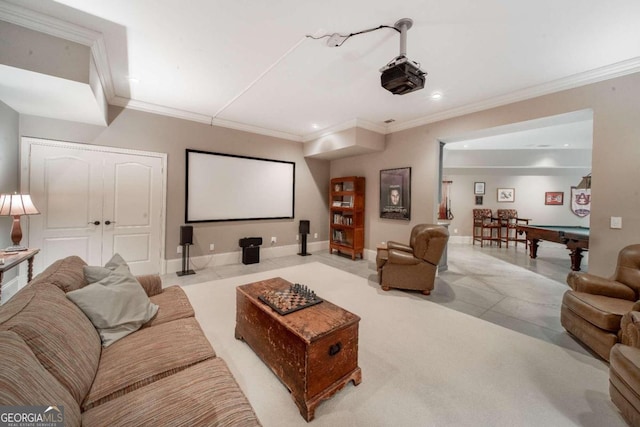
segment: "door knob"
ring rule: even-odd
[[[107,220],[105,221],[105,225],[115,224],[117,222],[113,221]]]
[[[97,221],[97,220],[93,222],[88,222],[88,224],[92,224],[97,226],[100,225],[100,221]]]

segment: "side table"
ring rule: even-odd
[[[28,262],[28,271],[27,282],[31,281],[33,277],[33,262],[34,256],[41,250],[37,249],[29,249],[25,251],[11,252],[0,251],[0,259],[4,259],[4,262],[0,264],[0,300],[1,302],[2,281],[4,272],[26,261]]]

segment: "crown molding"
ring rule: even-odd
[[[300,135],[293,134],[286,132],[274,130],[257,126],[237,122],[216,118],[211,119],[211,125],[219,126],[253,133],[299,142],[304,141]]]
[[[212,120],[210,116],[200,114],[186,111],[143,102],[119,96],[116,96],[108,102],[112,105],[130,109],[182,119],[206,124],[210,125]]]
[[[258,134],[290,140],[297,142],[302,142],[301,136],[288,133],[245,124],[216,118],[206,115],[167,107],[116,96],[110,102],[111,105],[180,119],[192,121],[209,125],[223,127]]]
[[[99,32],[49,16],[39,12],[2,1],[0,1],[0,19],[35,31],[81,44],[90,48],[99,78],[108,101],[116,96],[108,59],[106,46],[103,35]]]
[[[640,56],[631,59],[552,81],[479,102],[448,110],[416,119],[388,126],[387,133],[392,133],[416,127],[497,107],[557,92],[587,85],[635,73],[640,71]]]
[[[101,33],[50,16],[22,7],[2,1],[0,1],[0,19],[27,28],[43,33],[88,46],[92,46],[96,39],[103,37]]]
[[[307,142],[342,131],[358,127],[385,135],[387,132],[386,127],[363,119],[356,118],[347,121],[313,133],[302,136],[302,142]]]
[[[116,97],[115,89],[114,85],[107,53],[106,45],[102,36],[100,36],[91,47],[92,56],[96,67],[97,73],[108,101],[110,101]]]

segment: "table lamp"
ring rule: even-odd
[[[11,231],[11,238],[13,245],[4,250],[8,252],[13,251],[23,251],[28,249],[24,246],[20,246],[20,242],[22,238],[22,232],[20,222],[20,216],[25,215],[31,215],[40,213],[34,205],[31,199],[30,195],[25,195],[14,193],[13,195],[7,194],[0,195],[0,216],[13,216],[13,221]]]

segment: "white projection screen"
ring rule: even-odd
[[[295,162],[290,162],[186,149],[186,188],[185,219],[186,223],[203,222],[294,218]]]

